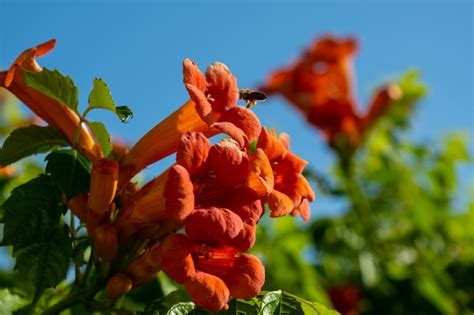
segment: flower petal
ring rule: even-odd
[[[207,138],[201,133],[192,133],[188,132],[182,135],[176,156],[176,160],[177,164],[182,165],[189,173],[191,178],[202,175],[208,171],[208,165],[206,162],[208,157],[211,144]]]
[[[206,88],[206,79],[202,72],[200,71],[195,62],[189,59],[185,59],[183,62],[183,81],[185,84],[189,84],[204,92]]]
[[[189,277],[195,273],[195,266],[191,255],[192,251],[192,243],[185,235],[179,234],[170,234],[163,243],[161,249],[161,266],[164,272],[172,279],[181,284],[185,282]]]
[[[229,298],[229,291],[224,282],[220,278],[203,272],[195,272],[184,284],[186,289],[190,295],[192,300],[197,306],[202,307],[212,312],[217,312],[223,309],[228,309],[227,302]]]
[[[294,205],[291,199],[286,195],[274,189],[270,194],[268,197],[267,201],[271,212],[270,211],[270,216],[273,217],[278,217],[283,216],[288,214],[293,210],[294,206]]]
[[[241,298],[245,299],[252,298],[259,294],[265,281],[265,270],[263,265],[257,257],[249,254],[242,254],[237,259],[232,269],[224,280],[230,292],[230,295],[235,298]]]
[[[226,111],[225,111],[219,119],[219,121],[225,121],[230,122],[236,126],[244,132],[250,142],[256,141],[262,129],[260,122],[258,118],[253,111],[241,106],[235,106]]]
[[[246,152],[241,150],[237,142],[231,139],[223,139],[213,146],[211,148],[209,152],[208,162],[210,170],[214,171],[214,180],[218,185],[222,185],[226,187],[233,187],[242,184],[247,176],[249,171],[249,160]]]
[[[204,241],[210,243],[225,243],[237,236],[243,228],[243,223],[239,216],[228,209],[222,208],[211,207],[207,209],[195,209],[189,217],[187,218],[185,227],[188,237],[193,240]]]
[[[212,99],[211,104],[214,112],[223,112],[229,108],[234,106],[239,98],[239,91],[236,78],[232,74],[229,69],[225,64],[218,62],[214,62],[206,69],[206,79],[208,84],[207,91]]]

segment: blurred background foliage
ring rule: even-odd
[[[322,177],[316,166],[311,166],[305,175],[313,182],[319,193],[341,201],[345,208],[341,215],[315,218],[309,225],[290,218],[270,220],[265,216],[258,232],[257,243],[253,252],[261,257],[266,267],[266,290],[283,289],[311,301],[318,301],[326,305],[332,305],[343,314],[472,314],[474,308],[474,202],[472,190],[467,196],[459,185],[460,166],[473,163],[467,145],[467,135],[457,132],[447,134],[442,141],[434,140],[428,143],[413,143],[407,134],[415,104],[426,94],[426,87],[421,84],[416,72],[409,72],[398,81],[403,96],[367,135],[365,143],[349,158],[336,154],[331,178]],[[22,297],[32,293],[30,286],[22,281],[20,276],[7,269],[0,273],[0,305],[4,305],[3,314],[9,314],[8,304],[14,310],[26,302]],[[0,204],[4,201],[11,189],[41,172],[40,159],[28,159],[9,168],[0,169]],[[14,128],[36,122],[34,118],[25,117],[12,97],[0,90],[0,143]],[[153,281],[128,296],[122,303],[137,308],[178,288],[161,276],[159,281]],[[53,299],[61,286],[50,292],[44,299]],[[70,314],[83,314],[84,310],[73,308]]]
[[[314,169],[306,173],[321,193],[344,202],[346,208],[341,216],[317,217],[310,226],[299,224],[290,218],[269,221],[261,228],[255,252],[263,256],[266,267],[266,288],[282,288],[310,300],[316,300],[326,303],[330,301],[337,310],[344,314],[471,314],[474,307],[474,203],[472,191],[467,197],[459,185],[459,174],[463,165],[473,164],[467,145],[467,135],[460,132],[449,133],[442,140],[415,144],[406,134],[415,105],[426,94],[426,87],[420,83],[416,72],[409,72],[398,81],[403,97],[392,106],[390,110],[369,133],[365,143],[348,162],[335,159],[332,178],[324,178]]]

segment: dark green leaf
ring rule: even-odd
[[[27,246],[23,247],[15,252],[16,262],[15,269],[26,276],[33,281],[36,289],[32,304],[35,303],[46,289],[54,287],[67,277],[66,276],[72,251],[71,241],[66,227],[57,227],[49,231],[51,232],[45,240],[32,243]]]
[[[89,192],[89,187],[91,166],[89,160],[76,151],[74,150],[62,150],[60,151],[55,151],[49,154],[45,159],[47,161],[46,172],[51,174],[54,181],[66,195],[67,199],[69,199],[77,195]]]
[[[308,314],[331,315],[340,314],[337,312],[329,309],[319,303],[307,301],[297,296],[279,290],[266,293],[261,299],[260,314],[295,314]]]
[[[11,195],[2,206],[4,213],[3,221],[4,225],[4,232],[2,245],[13,245],[15,250],[19,247],[26,246],[32,243],[45,240],[50,229],[58,225],[63,208],[59,205],[60,193],[50,176],[42,175],[14,189]]]
[[[169,311],[176,305],[182,303],[188,304],[190,299],[188,294],[185,291],[177,290],[172,292],[166,296],[155,301],[148,305],[142,315],[154,315],[169,314]],[[187,307],[183,306],[183,310]],[[193,307],[194,309],[194,305],[192,302]],[[178,313],[172,313],[175,314],[180,314]],[[183,313],[186,314],[188,313]]]
[[[69,76],[65,76],[56,70],[52,71],[44,67],[41,72],[31,72],[23,70],[26,85],[29,87],[39,91],[51,98],[56,100],[77,112],[78,102],[78,90],[71,78]]]
[[[72,258],[75,264],[81,266],[87,263],[86,257],[86,251],[90,248],[91,244],[90,240],[87,239],[80,242],[76,245],[73,251]]]
[[[88,125],[92,131],[95,137],[99,143],[105,156],[108,156],[112,150],[112,145],[110,136],[105,126],[105,125],[100,122],[87,122]]]
[[[114,101],[112,97],[109,89],[106,83],[100,78],[95,78],[93,84],[93,88],[89,95],[89,108],[100,108],[108,110],[115,112],[116,110]]]
[[[133,118],[133,113],[131,109],[127,106],[117,106],[116,109],[116,113],[122,122],[127,122],[131,119]]]
[[[19,128],[13,131],[10,136],[6,139],[0,152],[0,166],[4,166],[15,162],[25,157],[35,154],[46,152],[58,147],[69,145],[62,135],[51,126],[43,127],[32,125],[31,126]]]

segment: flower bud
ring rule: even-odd
[[[110,224],[105,224],[100,226],[95,229],[95,242],[99,255],[104,262],[110,262],[116,257],[118,249],[118,239],[117,232],[114,226]]]
[[[132,287],[132,280],[127,275],[120,273],[113,275],[109,280],[108,280],[106,288],[106,295],[109,300],[116,300],[130,291]]]

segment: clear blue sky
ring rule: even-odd
[[[355,60],[358,99],[364,104],[375,86],[412,68],[419,69],[430,90],[428,97],[420,105],[414,121],[413,136],[422,141],[438,138],[448,130],[461,129],[473,133],[473,6],[471,1],[275,1],[202,1],[198,4],[191,1],[144,2],[80,1],[26,1],[0,0],[0,67],[5,69],[22,50],[51,38],[57,38],[57,46],[53,52],[41,59],[41,64],[49,68],[57,68],[63,73],[72,76],[79,88],[83,106],[95,77],[101,77],[107,82],[117,103],[131,105],[136,116],[129,124],[120,124],[110,113],[92,114],[93,118],[106,118],[112,133],[133,142],[160,120],[184,103],[188,97],[182,84],[181,63],[184,58],[192,58],[204,69],[210,62],[219,61],[226,63],[237,77],[241,87],[251,87],[261,83],[270,71],[290,62],[316,37],[328,33],[339,35],[354,35],[360,39],[360,50]],[[310,163],[313,168],[329,174],[332,157],[317,132],[306,124],[303,118],[280,98],[258,105],[255,109],[263,124],[291,134],[293,149]],[[313,213],[329,213],[340,206],[322,199],[313,206]],[[169,160],[149,169],[150,176],[170,164]]]

